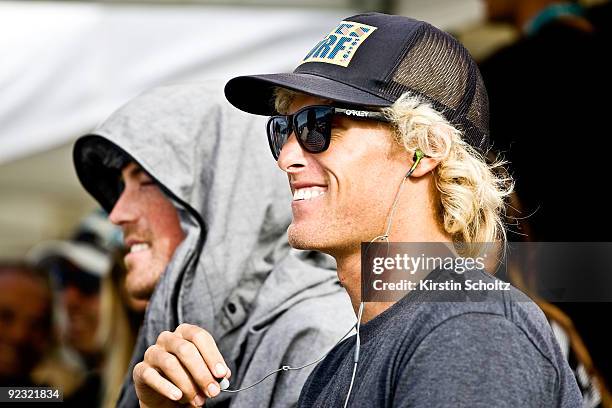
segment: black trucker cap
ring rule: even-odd
[[[489,149],[488,126],[488,99],[482,78],[475,62],[465,48],[452,36],[425,22],[401,16],[372,13],[366,13],[350,17],[341,22],[322,40],[311,49],[292,73],[252,75],[233,78],[226,84],[225,93],[229,102],[239,109],[253,114],[270,115],[277,114],[274,105],[274,88],[280,87],[328,99],[344,105],[375,108],[391,106],[402,94],[409,92],[424,99],[445,116],[448,121],[464,133],[464,139],[479,151],[485,152]]]

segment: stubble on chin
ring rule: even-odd
[[[310,249],[305,247],[306,243],[294,226],[295,225],[291,224],[288,229],[287,235],[288,239],[288,241],[291,247],[297,249]]]
[[[141,271],[134,267],[128,268],[125,282],[126,290],[131,297],[141,300],[149,300],[151,297],[157,281],[152,278],[146,271]]]
[[[325,238],[325,237],[320,229],[309,230],[309,229],[302,227],[298,227],[292,224],[291,224],[288,230],[288,241],[292,248],[303,250],[316,250],[321,252],[328,253],[328,243]]]

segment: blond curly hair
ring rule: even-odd
[[[469,244],[460,247],[459,252],[463,255],[475,255],[481,253],[489,243],[506,243],[506,233],[504,219],[507,197],[513,192],[514,184],[505,167],[507,163],[497,157],[489,163],[484,155],[475,149],[463,139],[461,131],[455,127],[439,112],[421,98],[406,92],[391,106],[382,110],[391,122],[393,128],[395,140],[409,152],[419,149],[429,157],[440,160],[434,172],[434,181],[440,197],[439,217],[445,231],[451,235],[456,244]],[[298,93],[278,87],[275,92],[275,107],[278,112],[287,112],[294,98]]]

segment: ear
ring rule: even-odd
[[[410,177],[412,178],[425,176],[436,168],[436,166],[440,163],[440,159],[432,158],[427,156],[423,156],[420,160],[418,164],[412,173]],[[417,159],[416,153],[412,158],[408,164],[412,167]]]

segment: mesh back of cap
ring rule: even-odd
[[[486,90],[478,68],[466,49],[454,38],[428,24],[423,24],[407,46],[407,51],[389,80],[385,84],[380,91],[396,99],[406,92],[410,92],[426,99],[449,120],[449,122],[464,132],[464,137],[467,142],[481,151],[485,151],[489,148],[488,131],[488,100]]]

